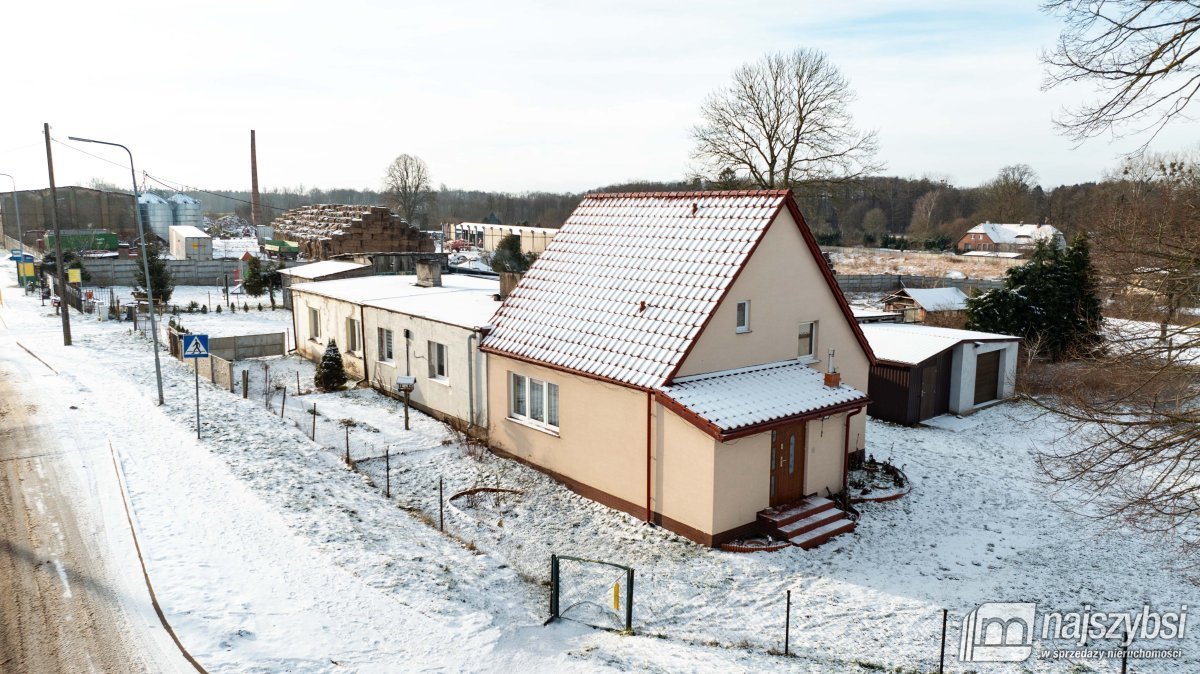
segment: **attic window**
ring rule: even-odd
[[[746,333],[750,332],[750,300],[744,300],[737,303],[736,314],[736,333]]]

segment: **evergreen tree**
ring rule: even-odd
[[[267,279],[263,272],[262,264],[260,260],[256,255],[248,259],[246,272],[242,281],[242,286],[246,293],[252,296],[257,297],[261,296],[267,290]]]
[[[169,302],[175,287],[174,281],[166,262],[163,258],[161,249],[158,243],[148,243],[146,246],[147,260],[154,300],[165,303]],[[136,289],[145,293],[147,281],[143,265],[139,263],[136,267],[135,276]]]
[[[508,234],[501,239],[492,257],[491,265],[493,270],[497,272],[526,272],[536,259],[537,255],[533,253],[522,253],[521,236],[514,234]]]
[[[314,380],[315,385],[322,391],[332,391],[340,389],[348,380],[343,364],[341,355],[335,341],[331,339],[328,344],[321,360],[317,365]]]
[[[1082,236],[1076,238],[1066,251],[1045,242],[1039,242],[1029,262],[1007,270],[1004,288],[995,289],[967,300],[967,329],[1015,335],[1024,338],[1029,346],[1038,348],[1042,354],[1056,361],[1093,348],[1103,340],[1100,334],[1101,316],[1087,238]]]

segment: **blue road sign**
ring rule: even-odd
[[[185,334],[183,337],[183,358],[204,358],[209,356],[208,341],[208,335],[200,334]]]

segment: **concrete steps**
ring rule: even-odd
[[[856,524],[830,500],[820,496],[811,496],[796,502],[763,510],[758,515],[758,522],[765,532],[778,539],[785,540],[804,549],[814,548],[837,536],[855,530]]]

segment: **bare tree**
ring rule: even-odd
[[[938,223],[935,220],[935,215],[943,190],[930,190],[918,198],[914,204],[909,230],[909,235],[915,239],[922,239],[930,237]]]
[[[1068,111],[1056,122],[1065,133],[1079,141],[1108,132],[1120,137],[1122,126],[1139,125],[1135,133],[1153,129],[1155,135],[1170,121],[1183,113],[1200,87],[1200,70],[1193,58],[1200,49],[1195,39],[1200,26],[1200,4],[1190,0],[1051,0],[1043,4],[1044,11],[1060,15],[1066,23],[1054,52],[1042,54],[1049,71],[1043,89],[1071,82],[1095,82],[1101,93],[1099,99]]]
[[[1050,375],[1054,395],[1038,397],[1039,403],[1073,423],[1071,439],[1043,451],[1040,463],[1052,479],[1079,487],[1092,496],[1089,512],[1124,522],[1139,529],[1170,534],[1193,556],[1200,541],[1200,336],[1200,321],[1179,311],[1200,302],[1200,171],[1195,163],[1174,158],[1148,157],[1129,161],[1118,176],[1114,176],[1092,216],[1096,263],[1111,308],[1124,306],[1124,320],[1106,320],[1107,348],[1104,354],[1055,366]]]
[[[994,222],[1011,223],[1036,220],[1036,213],[1033,203],[1032,194],[1038,180],[1036,172],[1027,164],[1017,164],[1004,167],[998,172],[997,177],[985,185],[983,191],[983,202],[979,215]]]
[[[385,191],[391,201],[390,205],[398,211],[410,225],[416,226],[418,218],[425,216],[433,201],[433,196],[428,168],[423,160],[413,155],[401,154],[388,167],[384,182]]]
[[[855,98],[848,81],[821,51],[800,48],[788,53],[772,53],[735,70],[732,83],[710,94],[701,107],[702,123],[692,130],[696,145],[693,156],[712,176],[735,171],[761,188],[791,187],[806,181],[846,180],[861,177],[882,170],[882,164],[876,162],[877,144],[876,132],[861,132],[855,128],[849,108]]]

